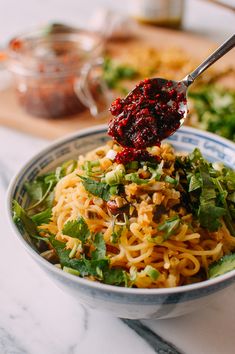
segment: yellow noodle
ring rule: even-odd
[[[137,287],[171,287],[190,283],[194,276],[198,276],[199,280],[203,280],[199,274],[202,268],[206,273],[210,264],[235,249],[235,239],[230,233],[225,224],[216,232],[211,233],[202,230],[196,226],[192,229],[193,218],[192,214],[188,214],[184,207],[180,205],[180,192],[176,190],[173,184],[153,180],[145,184],[127,183],[125,187],[125,200],[132,205],[134,211],[129,220],[129,224],[124,226],[124,220],[119,220],[119,216],[112,215],[106,201],[87,192],[78,176],[84,174],[83,165],[85,161],[99,160],[99,166],[94,168],[94,173],[102,174],[115,168],[115,163],[105,157],[110,148],[118,152],[121,148],[110,141],[108,144],[88,153],[86,157],[79,157],[77,169],[60,180],[55,187],[54,205],[51,222],[40,226],[42,235],[48,236],[46,232],[55,234],[57,239],[66,243],[66,249],[72,249],[78,259],[82,253],[82,244],[79,240],[63,234],[63,229],[66,222],[70,220],[75,220],[82,215],[91,233],[101,232],[107,248],[106,256],[110,259],[110,268],[120,267],[133,275],[133,284]],[[151,153],[156,156],[160,155],[167,163],[166,173],[171,176],[174,171],[175,154],[170,144],[162,144],[162,146],[151,148]],[[165,240],[162,232],[158,230],[158,226],[161,222],[177,215],[173,206],[179,206],[178,210],[181,220],[181,224],[172,236]],[[166,210],[160,221],[155,220],[154,210],[159,206],[163,206]],[[153,268],[159,273],[156,279],[150,277],[144,270],[147,265]],[[117,234],[117,238],[113,244],[114,230]],[[147,176],[146,172],[142,167],[141,172]],[[90,253],[95,249],[90,248]],[[111,199],[116,200],[114,195]],[[89,278],[94,280],[94,276]]]
[[[189,260],[194,267],[190,269],[190,268],[187,267],[187,261],[185,267],[181,269],[181,274],[183,274],[185,276],[191,276],[197,273],[200,269],[200,263],[198,259],[194,256],[191,254],[185,253],[183,253],[179,255],[179,259]]]
[[[171,243],[172,242],[167,241],[166,243],[165,241],[163,245],[169,248],[170,249],[177,250],[181,252],[185,252],[193,255],[202,256],[207,256],[216,255],[221,251],[222,247],[222,243],[217,244],[215,248],[211,250],[206,250],[200,251],[189,249],[184,248],[182,247],[178,247]]]

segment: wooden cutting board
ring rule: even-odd
[[[49,139],[54,139],[75,131],[86,127],[106,123],[109,118],[109,113],[101,119],[96,119],[90,115],[88,111],[82,113],[75,116],[54,120],[45,119],[32,116],[28,114],[19,106],[14,90],[11,87],[3,91],[0,91],[0,124],[6,126],[37,136]],[[137,30],[136,37],[131,42],[140,46],[143,44],[158,48],[165,48],[168,46],[177,46],[199,59],[202,59],[215,48],[215,44],[208,39],[184,32],[145,26],[139,26]],[[130,41],[121,42],[119,41],[109,43],[112,53],[120,53],[127,50],[130,43]],[[222,61],[216,64],[218,67],[235,66],[234,53],[231,52],[226,55]]]

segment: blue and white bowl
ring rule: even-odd
[[[22,168],[12,181],[9,188],[7,199],[7,210],[13,232],[22,245],[35,261],[49,276],[60,287],[75,297],[79,302],[92,308],[108,312],[115,316],[132,319],[165,318],[175,317],[201,308],[215,297],[220,295],[235,279],[235,270],[213,279],[190,285],[172,288],[160,289],[141,289],[127,288],[107,285],[80,278],[66,273],[52,265],[38,254],[26,233],[20,233],[12,220],[12,202],[14,198],[24,207],[27,202],[26,192],[24,186],[25,182],[34,180],[39,174],[43,174],[54,169],[65,161],[87,152],[105,143],[108,139],[106,126],[100,126],[81,131],[70,136],[60,139],[41,151]],[[183,127],[168,139],[177,151],[191,152],[197,146],[206,158],[212,162],[220,161],[235,170],[235,144],[227,140],[210,133],[187,127]]]

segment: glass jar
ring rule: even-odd
[[[142,23],[158,25],[159,26],[174,28],[179,28],[182,24],[183,13],[184,5],[184,0],[130,0],[130,15]]]
[[[16,37],[10,41],[7,50],[7,68],[13,75],[16,90],[21,106],[29,113],[36,116],[48,118],[56,118],[73,115],[83,111],[85,107],[78,96],[76,86],[85,65],[93,62],[102,55],[103,45],[102,37],[97,34],[82,30],[72,30],[67,33],[59,32],[53,33],[49,33],[44,30],[40,30],[31,33]]]

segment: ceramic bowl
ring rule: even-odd
[[[12,181],[9,188],[7,199],[7,210],[12,229],[17,239],[34,260],[49,276],[60,287],[72,295],[81,303],[94,309],[108,312],[115,316],[132,319],[166,318],[178,316],[196,310],[200,310],[216,296],[220,296],[221,292],[235,280],[235,270],[214,279],[186,286],[162,289],[140,289],[128,288],[106,285],[77,277],[64,272],[51,264],[39,255],[30,241],[28,235],[19,231],[12,220],[12,200],[16,199],[21,205],[25,206],[27,202],[26,192],[24,187],[25,181],[32,181],[37,175],[45,173],[53,169],[65,161],[78,156],[105,143],[109,139],[106,133],[106,126],[100,126],[82,131],[54,142],[31,159],[18,173]],[[195,147],[199,147],[205,157],[212,162],[221,161],[235,170],[235,144],[210,133],[204,132],[188,127],[183,127],[168,139],[177,151],[191,152]]]

